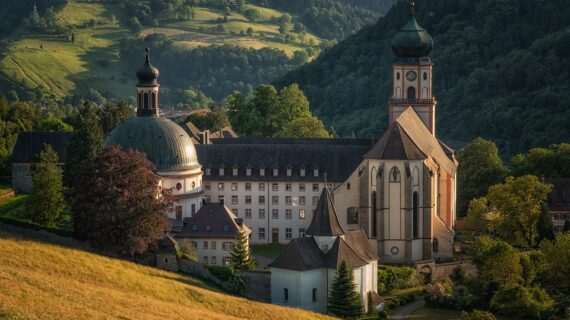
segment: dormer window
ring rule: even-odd
[[[252,172],[252,169],[251,168],[247,168],[246,171],[246,176],[251,176]]]
[[[205,170],[205,174],[208,176],[212,175],[211,174],[211,168],[206,168]]]
[[[260,176],[265,176],[265,169],[263,168],[261,168],[259,172]]]
[[[306,171],[303,167],[301,170],[300,168],[300,176],[303,177],[306,175]]]
[[[287,176],[290,177],[292,176],[292,170],[293,169],[289,168],[287,170]]]
[[[275,168],[274,170],[273,168],[273,176],[278,176],[279,174],[279,169]]]
[[[319,175],[319,169],[314,169],[313,172],[314,177],[318,177]]]
[[[198,225],[192,225],[192,231],[198,231]]]
[[[224,176],[225,171],[224,168],[220,168],[219,171],[219,176]]]
[[[212,230],[211,226],[209,225],[206,226],[206,231],[209,232],[213,231]]]
[[[229,232],[229,225],[224,225],[223,228],[224,233],[225,232]]]
[[[233,168],[232,172],[233,176],[237,176],[238,174],[238,168]]]

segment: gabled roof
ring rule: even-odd
[[[398,122],[393,122],[382,137],[370,151],[364,156],[367,158],[390,160],[423,160],[427,158],[425,154],[420,150],[408,135]]]
[[[428,157],[434,159],[446,172],[455,172],[457,166],[450,158],[440,143],[429,130],[416,112],[412,107],[408,107],[390,126],[389,129],[373,148],[364,157],[368,159],[416,160],[426,159]]]
[[[179,234],[176,235],[177,238],[214,238],[235,239],[240,231],[250,232],[249,230],[225,205],[217,203],[208,203],[201,208],[193,217],[184,220],[184,226]]]
[[[369,263],[365,258],[360,256],[352,247],[347,244],[348,243],[339,236],[334,243],[332,247],[325,255],[324,263],[327,268],[332,269],[337,269],[344,260],[347,265],[352,268],[360,267],[365,265]]]
[[[312,237],[305,237],[303,238],[298,238],[291,241],[279,256],[270,266],[276,268],[300,271],[317,269],[323,267],[323,252],[320,250]]]
[[[378,257],[368,243],[368,240],[363,231],[349,231],[344,237],[337,237],[332,247],[325,253],[319,248],[313,237],[307,237],[295,239],[291,241],[276,260],[270,264],[270,267],[289,270],[302,271],[325,268],[330,269],[337,269],[344,260],[350,268],[358,268],[378,259]]]
[[[313,215],[313,217],[310,225],[306,232],[306,234],[313,236],[335,236],[342,235],[345,233],[338,219],[332,198],[329,190],[325,187],[322,192],[318,203]]]
[[[18,135],[17,141],[12,154],[12,161],[15,163],[29,163],[34,162],[41,151],[42,151],[44,144],[50,145],[59,156],[59,161],[63,164],[66,160],[67,154],[66,150],[72,136],[70,133],[52,132],[48,132],[44,133],[40,132],[26,132]]]

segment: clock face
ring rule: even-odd
[[[417,78],[417,73],[413,71],[410,71],[406,73],[406,76],[407,80],[411,81],[415,81]]]

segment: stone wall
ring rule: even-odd
[[[471,277],[475,277],[478,275],[478,271],[476,267],[470,259],[464,259],[466,260],[461,260],[443,263],[436,263],[432,261],[420,262],[416,263],[416,270],[421,274],[425,275],[429,274],[432,281],[437,281],[442,280],[451,276],[456,268],[461,268],[465,272],[466,276]]]

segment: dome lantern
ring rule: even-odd
[[[138,83],[137,86],[158,86],[158,80],[160,73],[158,69],[153,66],[150,62],[150,52],[149,48],[145,48],[145,62],[143,66],[137,71],[136,75],[138,79]]]

